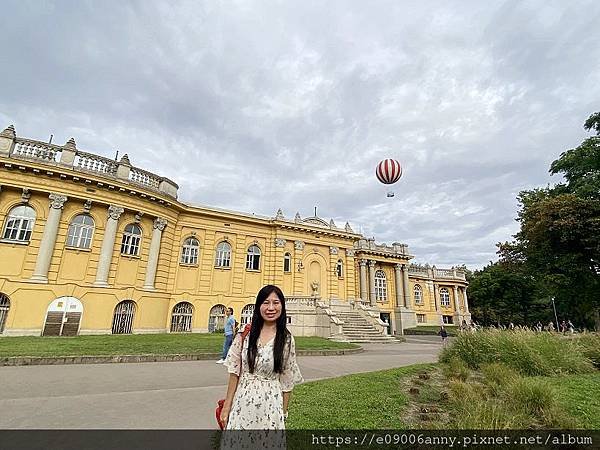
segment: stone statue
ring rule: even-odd
[[[311,284],[312,292],[312,296],[314,297],[318,297],[319,291],[319,282],[317,281],[313,281]]]

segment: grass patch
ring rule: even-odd
[[[596,368],[600,368],[600,334],[596,333],[584,333],[576,336],[574,339],[581,347],[584,355],[591,360]]]
[[[582,350],[582,346],[577,340],[551,333],[539,333],[524,331],[510,331],[486,330],[473,333],[460,333],[451,346],[444,348],[440,356],[440,362],[448,363],[454,358],[462,359],[471,369],[478,369],[483,365],[498,362],[502,363],[523,375],[534,376],[538,375],[545,376],[568,374],[591,373],[594,369],[592,363]]]
[[[430,365],[414,365],[406,367],[362,374],[349,375],[333,379],[306,383],[295,387],[292,397],[289,418],[286,424],[288,429],[352,430],[363,429],[405,429],[409,426],[404,419],[406,408],[409,402],[408,392],[405,388],[406,379],[432,366]]]
[[[596,430],[600,429],[600,373],[596,373],[583,375],[559,377],[547,379],[547,381],[554,389],[558,396],[558,401],[562,408],[573,416],[577,422],[577,428],[589,429]]]
[[[35,357],[76,356],[145,355],[221,353],[224,339],[222,335],[214,334],[183,333],[181,334],[143,334],[121,335],[101,335],[66,337],[0,337],[0,357],[30,356]],[[297,350],[349,349],[359,347],[354,344],[335,342],[327,339],[315,337],[295,337]]]

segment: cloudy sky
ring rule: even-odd
[[[0,129],[14,123],[18,135],[62,144],[73,135],[80,149],[114,158],[115,150],[129,154],[132,164],[178,181],[181,201],[273,216],[279,207],[287,217],[312,215],[318,205],[318,216],[342,226],[348,220],[354,229],[388,244],[395,241],[407,243],[417,262],[448,266],[465,263],[474,269],[496,259],[495,242],[509,240],[516,230],[517,192],[560,180],[548,174],[549,164],[565,150],[577,146],[587,135],[581,126],[590,113],[600,110],[600,5],[598,1],[324,1],[81,1],[3,0],[0,21]],[[379,159],[398,158],[405,170],[402,178],[394,187],[395,197],[390,199],[373,174]]]

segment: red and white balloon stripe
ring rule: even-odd
[[[379,181],[385,184],[392,184],[397,182],[400,178],[402,174],[402,168],[399,162],[393,159],[385,159],[378,164],[376,170],[376,175]]]

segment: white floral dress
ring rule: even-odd
[[[283,373],[279,374],[274,372],[274,359],[273,355],[274,337],[265,345],[257,344],[257,353],[254,373],[250,374],[247,357],[247,352],[249,336],[245,338],[242,346],[242,334],[238,333],[228,353],[225,364],[229,372],[240,376],[233,401],[226,430],[281,430],[285,429],[283,406],[283,392],[291,392],[294,385],[303,381],[296,359],[294,336],[289,335],[284,351]]]

